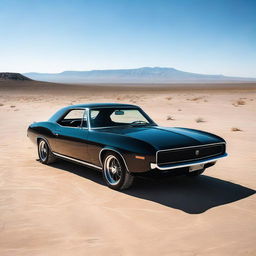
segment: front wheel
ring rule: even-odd
[[[56,161],[56,158],[52,153],[47,143],[44,139],[40,139],[40,141],[38,143],[38,154],[40,162],[44,164],[48,164],[52,163]]]
[[[116,190],[123,190],[128,188],[132,185],[134,178],[127,170],[122,159],[116,154],[111,152],[112,153],[107,153],[104,159],[103,172],[103,177],[108,186],[109,187]]]

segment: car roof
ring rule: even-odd
[[[91,103],[89,104],[83,104],[71,105],[63,108],[56,112],[48,121],[52,122],[56,122],[60,117],[68,111],[72,109],[81,108],[116,108],[114,107],[123,108],[139,108],[138,106],[130,104],[112,103]]]
[[[138,106],[130,104],[114,103],[91,103],[89,104],[80,104],[68,106],[67,108],[94,108],[98,107],[102,108],[109,107],[134,107],[138,108]]]

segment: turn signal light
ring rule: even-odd
[[[145,160],[145,157],[143,156],[137,156],[136,154],[135,158],[138,159]]]

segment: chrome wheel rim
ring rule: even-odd
[[[42,161],[45,161],[47,159],[48,153],[48,148],[46,142],[43,140],[41,140],[39,144],[39,156]]]
[[[104,172],[105,176],[107,180],[111,185],[115,185],[118,184],[121,179],[121,167],[120,163],[116,157],[112,155],[110,155],[105,159]]]

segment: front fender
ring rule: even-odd
[[[139,154],[129,151],[127,151],[121,148],[118,148],[110,146],[104,146],[106,147],[102,148],[99,154],[99,160],[101,164],[102,168],[105,154],[108,152],[114,152],[120,156],[123,161],[126,168],[129,173],[132,173],[145,172],[150,170],[150,164],[155,161],[155,154]]]

